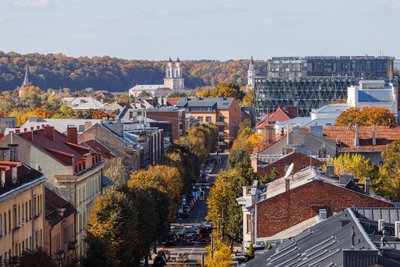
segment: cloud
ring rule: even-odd
[[[13,3],[14,6],[19,7],[25,8],[29,7],[42,8],[46,8],[50,6],[51,5],[50,0],[14,0]]]

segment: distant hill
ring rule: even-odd
[[[123,91],[128,89],[137,84],[163,84],[164,72],[166,61],[129,60],[109,57],[79,57],[77,58],[66,56],[62,54],[49,54],[45,55],[36,53],[24,55],[12,52],[6,53],[0,51],[0,90],[11,90],[16,88],[21,85],[23,79],[25,63],[28,62],[30,66],[30,79],[34,85],[38,86],[43,89],[54,88],[52,89],[65,88],[80,90],[88,87],[92,87],[96,90]],[[225,61],[199,60],[197,61],[182,61],[182,65],[184,70],[185,82],[186,87],[191,88],[214,85],[220,82],[228,82],[235,81],[242,85],[247,84],[247,72],[248,60],[233,60]],[[265,73],[265,62],[261,61],[256,61],[259,74]]]

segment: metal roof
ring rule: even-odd
[[[393,100],[392,90],[379,89],[375,90],[363,90],[358,92],[358,101],[361,102],[392,102]]]

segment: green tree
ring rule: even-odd
[[[372,182],[372,186],[377,193],[383,196],[388,196],[394,201],[400,201],[400,156],[400,139],[397,140],[388,145],[386,149],[383,153],[384,162],[383,166],[379,169],[379,175],[377,180]]]

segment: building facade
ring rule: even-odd
[[[71,248],[76,250],[77,257],[84,256],[86,251],[86,244],[85,244],[87,220],[92,206],[97,196],[101,194],[103,170],[104,165],[100,155],[96,153],[90,152],[89,148],[78,144],[77,127],[69,127],[67,130],[67,135],[62,134],[54,129],[52,126],[44,126],[43,128],[21,132],[18,130],[3,137],[0,141],[0,145],[13,144],[19,144],[19,156],[21,161],[36,169],[43,173],[46,178],[47,186],[73,205],[77,212],[75,235],[75,241],[71,244]]]
[[[267,75],[264,77],[257,77],[255,80],[255,101],[256,115],[258,119],[264,115],[272,112],[278,106],[283,108],[294,106],[298,108],[300,116],[308,116],[311,109],[315,109],[320,107],[330,101],[340,99],[345,99],[347,95],[347,88],[357,83],[362,79],[382,79],[386,82],[393,81],[393,65],[394,59],[390,57],[365,57],[281,57],[268,60],[267,67]]]
[[[174,63],[170,57],[166,67],[166,71],[164,81],[164,87],[169,88],[173,90],[184,90],[185,88],[184,84],[183,71],[181,65],[180,59],[178,58]]]
[[[239,126],[242,121],[242,112],[239,103],[233,98],[190,98],[184,99],[182,98],[176,106],[179,108],[185,108],[187,112],[199,122],[207,122],[214,123],[218,128],[218,143],[220,147],[231,145],[236,137],[239,129]]]
[[[6,147],[0,147],[0,171],[1,175],[0,188],[0,266],[6,265],[12,257],[20,255],[25,251],[30,250],[34,250],[40,247],[46,249],[44,241],[45,237],[45,216],[44,209],[45,187],[45,178],[42,173],[37,171],[18,161],[18,146],[13,145]]]

